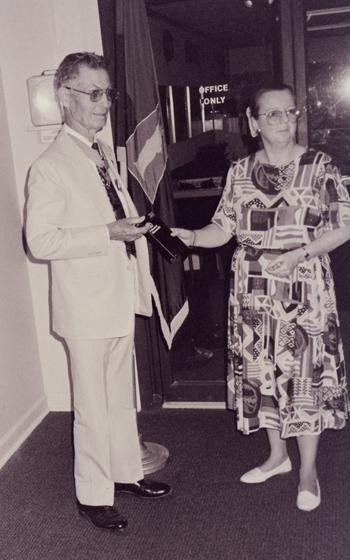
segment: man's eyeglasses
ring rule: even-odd
[[[265,116],[267,124],[271,125],[275,125],[281,123],[284,114],[286,115],[288,120],[292,122],[296,122],[300,115],[301,111],[295,107],[293,107],[283,111],[279,110],[272,110],[266,113],[261,113],[257,116]]]
[[[116,89],[112,88],[108,88],[104,89],[100,88],[92,90],[88,92],[84,91],[68,86],[64,86],[66,89],[85,94],[85,95],[89,95],[91,103],[96,103],[100,101],[104,93],[108,101],[112,102],[118,100],[119,93]]]

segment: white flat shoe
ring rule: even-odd
[[[286,460],[276,467],[268,471],[264,472],[258,467],[255,468],[243,474],[240,479],[241,482],[251,484],[264,482],[273,476],[290,472],[292,469],[292,465],[289,456]]]
[[[315,509],[320,505],[321,501],[321,493],[319,483],[316,479],[317,489],[317,495],[314,494],[308,491],[298,491],[297,501],[296,504],[298,508],[303,511],[311,511]]]

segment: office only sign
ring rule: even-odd
[[[211,105],[220,105],[224,103],[226,99],[227,95],[229,91],[229,87],[228,84],[217,84],[213,85],[209,85],[203,86],[202,84],[199,88],[200,99],[200,103],[202,106]]]

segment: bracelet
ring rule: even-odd
[[[304,258],[306,261],[310,258],[310,254],[306,248],[306,246],[302,246],[302,250],[303,252]]]

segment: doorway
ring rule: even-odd
[[[245,118],[246,103],[251,85],[268,76],[281,77],[280,4],[279,0],[185,0],[146,0],[147,8],[168,146],[177,226],[192,229],[200,228],[209,222],[219,201],[231,161],[245,156],[255,148],[250,139]],[[224,407],[226,379],[226,337],[228,285],[231,259],[235,246],[234,240],[219,250],[194,250],[183,264],[189,300],[189,315],[174,342],[169,359],[162,371],[163,397],[168,405],[187,402],[219,403]]]

